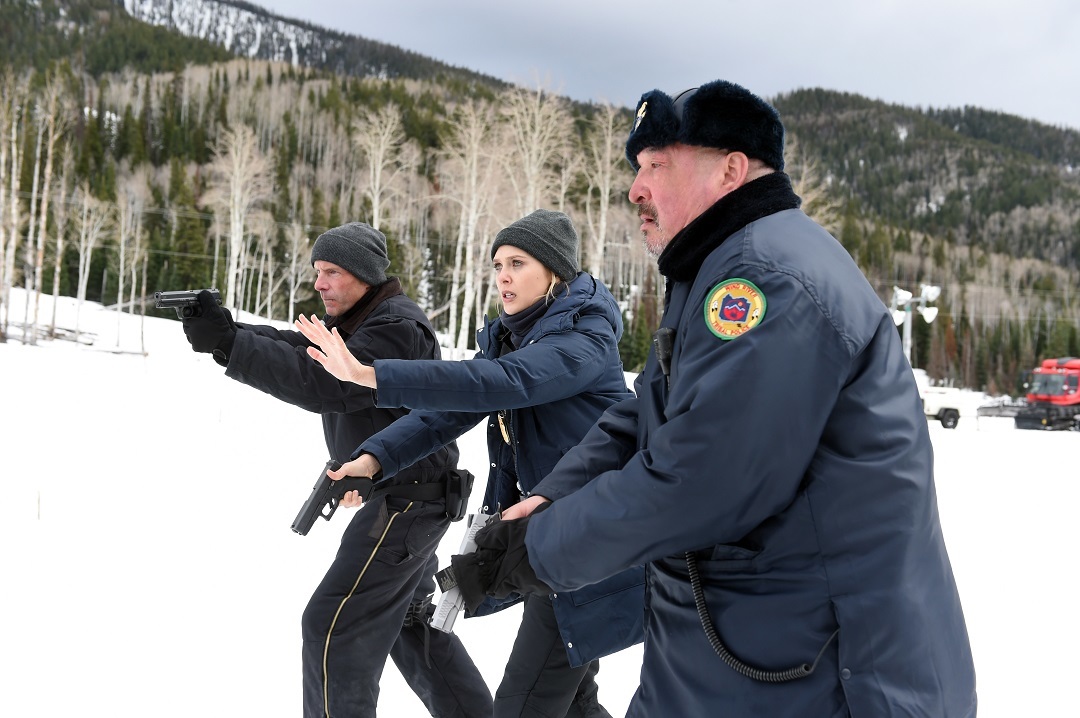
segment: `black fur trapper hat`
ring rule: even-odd
[[[751,158],[760,160],[777,171],[783,171],[784,129],[777,111],[771,105],[739,85],[723,80],[717,80],[680,93],[674,98],[659,90],[653,90],[642,95],[637,107],[634,124],[626,144],[626,157],[635,171],[639,169],[637,154],[647,148],[660,148],[676,143],[742,152]]]

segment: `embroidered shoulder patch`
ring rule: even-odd
[[[764,316],[767,304],[765,296],[753,283],[741,278],[734,278],[719,283],[707,295],[704,306],[705,321],[709,329],[722,340],[730,340],[740,336],[759,324]]]

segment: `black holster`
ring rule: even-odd
[[[452,522],[460,521],[466,514],[469,499],[475,478],[468,470],[454,469],[446,472],[446,483],[445,502],[446,514]]]

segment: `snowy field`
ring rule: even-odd
[[[300,616],[307,599],[329,563],[348,518],[346,509],[302,538],[288,528],[326,459],[319,419],[224,377],[210,356],[192,353],[178,323],[155,316],[141,320],[86,303],[79,324],[93,342],[53,341],[24,347],[17,337],[0,346],[0,437],[0,602],[0,716],[107,715],[116,718],[260,716],[274,718],[300,715]],[[1080,433],[1015,431],[1010,420],[964,418],[953,432],[931,423],[943,526],[963,600],[975,658],[982,718],[1080,714],[1072,696],[1071,661],[1080,631],[1071,559],[1065,557],[1079,544],[1080,524],[1074,514],[1080,498]],[[515,608],[493,617],[458,622],[456,628],[494,691],[509,651],[521,610]],[[641,655],[640,646],[601,661],[601,701],[614,716],[622,715],[636,687]],[[389,661],[384,675],[380,714],[408,718],[426,713]],[[463,466],[485,478],[484,434],[474,429],[460,443]],[[454,524],[440,550],[442,566],[457,548],[464,525]],[[75,300],[63,299],[58,309],[58,326],[75,328]],[[22,322],[22,292],[12,296],[11,321]],[[45,297],[41,316],[49,317],[52,303]]]

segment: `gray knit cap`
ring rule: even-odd
[[[492,259],[499,246],[508,245],[524,250],[537,259],[564,281],[571,281],[579,271],[578,257],[579,237],[569,217],[561,212],[539,209],[507,226],[498,233],[491,249]]]
[[[387,281],[385,271],[389,265],[385,236],[381,232],[363,222],[352,222],[326,231],[317,238],[312,248],[311,255],[312,266],[317,261],[326,261],[338,265],[366,284],[373,286],[379,286]]]

